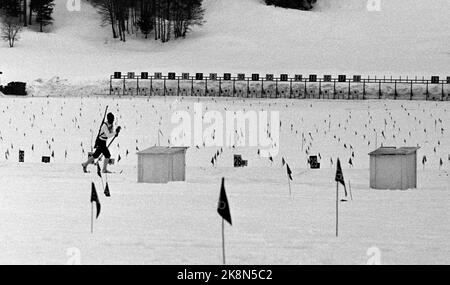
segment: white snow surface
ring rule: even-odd
[[[365,264],[374,256],[366,254],[368,249],[375,246],[380,250],[381,264],[446,264],[450,263],[449,224],[449,176],[449,106],[447,102],[393,101],[321,101],[201,99],[204,111],[211,110],[279,110],[281,119],[280,152],[272,162],[257,155],[257,149],[248,147],[226,148],[214,168],[209,161],[219,147],[190,147],[187,152],[186,182],[163,184],[137,184],[136,147],[141,150],[157,143],[158,129],[162,130],[161,143],[168,146],[168,137],[173,127],[169,120],[176,109],[192,112],[196,98],[108,98],[98,97],[42,98],[17,98],[1,98],[0,193],[0,264],[65,264],[72,260],[73,247],[79,250],[82,264],[221,264],[221,221],[216,209],[221,177],[225,177],[234,226],[226,226],[227,258],[229,264]],[[418,188],[405,191],[382,191],[369,189],[368,152],[375,148],[374,128],[378,132],[377,145],[421,146],[418,156]],[[81,164],[91,143],[91,130],[95,132],[105,105],[114,112],[123,131],[111,148],[113,158],[123,157],[121,161],[109,168],[117,173],[107,176],[112,197],[106,198],[102,193],[102,183],[91,166],[91,174],[82,173]],[[341,158],[345,178],[354,200],[340,204],[340,236],[335,238],[335,167],[329,159]],[[90,183],[94,181],[101,199],[102,211],[95,223],[94,235],[90,233]],[[321,154],[322,170],[307,169],[305,152],[301,150],[301,133],[305,134],[304,151],[308,146],[312,154]],[[242,154],[249,162],[249,167],[241,169],[232,168],[233,154]],[[290,198],[286,171],[280,163],[283,156],[293,170],[292,194]],[[51,164],[40,164],[40,156],[55,154]],[[25,150],[25,163],[17,163],[19,150]],[[354,168],[347,163],[352,152],[350,145],[354,150]],[[425,168],[420,164],[423,155],[428,156]],[[445,164],[439,167],[440,157]]]
[[[206,23],[200,27],[195,27],[186,39],[174,40],[164,44],[153,40],[145,40],[139,35],[129,35],[126,44],[112,39],[109,26],[100,27],[100,17],[88,3],[82,1],[81,12],[69,12],[66,8],[66,0],[56,0],[54,25],[46,29],[47,33],[38,33],[29,29],[24,31],[16,47],[11,49],[4,42],[0,47],[0,69],[4,72],[3,81],[26,81],[32,86],[34,80],[40,79],[45,82],[56,77],[66,80],[72,85],[83,85],[108,79],[114,71],[185,72],[248,73],[331,74],[355,74],[384,76],[412,76],[447,75],[450,62],[449,32],[450,20],[446,12],[450,7],[450,0],[436,0],[432,2],[417,0],[399,0],[381,1],[381,12],[368,12],[366,0],[321,0],[313,13],[266,6],[258,0],[204,0]]]
[[[12,49],[0,45],[0,68],[3,81],[28,81],[32,97],[0,97],[0,264],[66,264],[73,260],[73,248],[79,250],[81,264],[222,264],[221,220],[216,210],[221,180],[224,176],[234,225],[225,227],[228,264],[366,264],[372,257],[368,248],[379,248],[381,264],[450,264],[449,217],[450,163],[449,102],[376,100],[354,101],[165,97],[105,97],[92,95],[107,88],[106,78],[114,71],[209,72],[354,74],[373,75],[445,75],[449,65],[449,1],[382,0],[382,12],[367,12],[365,0],[320,0],[316,12],[305,12],[264,6],[257,0],[205,0],[206,24],[195,28],[187,38],[163,44],[133,36],[123,43],[110,39],[109,27],[98,27],[99,16],[84,1],[81,12],[67,12],[64,0],[56,0],[55,24],[48,33],[24,31],[20,42]],[[194,103],[203,103],[203,112],[232,110],[279,111],[281,120],[279,153],[272,162],[258,156],[256,147],[224,147],[215,168],[209,162],[220,147],[191,146],[187,152],[186,181],[166,184],[137,184],[137,151],[157,144],[159,129],[161,145],[170,145],[169,136],[174,127],[170,118],[175,111],[187,111],[193,116]],[[388,146],[420,146],[418,154],[418,188],[405,191],[381,191],[369,189],[369,152],[382,144]],[[122,160],[109,168],[116,173],[108,176],[111,198],[103,196],[102,182],[91,165],[89,174],[82,173],[80,163],[86,158],[106,104],[115,115],[123,131],[111,148],[113,158]],[[335,237],[335,161],[340,157],[345,179],[354,199],[340,204],[340,235]],[[90,233],[91,204],[90,195],[92,180],[96,185],[103,209],[94,226],[94,234]],[[321,170],[310,170],[307,166],[307,148],[311,154],[320,154]],[[242,154],[249,162],[248,168],[232,168],[233,154]],[[292,192],[290,197],[286,172],[280,163],[284,157],[293,171]],[[40,164],[41,156],[53,154],[51,164]],[[18,163],[19,150],[25,150],[25,163]],[[423,155],[428,163],[421,165]],[[353,168],[348,162],[352,156]]]

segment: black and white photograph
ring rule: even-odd
[[[204,283],[216,279],[278,279],[271,266],[332,265],[450,265],[450,0],[12,0],[0,0],[0,265],[172,265],[181,267],[169,277],[173,280],[196,280]],[[192,271],[182,266],[232,266],[234,271]],[[257,266],[258,270],[245,270],[246,266]]]

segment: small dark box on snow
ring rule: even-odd
[[[234,167],[243,167],[248,166],[248,162],[247,160],[243,160],[241,155],[234,155]]]
[[[309,160],[310,168],[313,169],[320,169],[320,162],[319,164],[317,156],[310,156],[308,162]]]

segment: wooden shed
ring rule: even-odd
[[[166,147],[154,146],[137,153],[138,157],[138,183],[166,183],[170,181],[185,181],[185,158],[187,147]]]
[[[420,147],[403,147],[399,148],[393,147],[382,147],[370,153],[370,187],[374,189],[383,189],[402,190],[417,188],[417,151]]]

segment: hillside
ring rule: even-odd
[[[99,27],[100,20],[95,10],[84,1],[80,12],[67,12],[65,0],[55,0],[55,24],[48,33],[38,33],[28,30],[23,32],[17,47],[10,49],[3,42],[0,47],[0,68],[3,72],[2,81],[22,80],[30,82],[40,78],[45,81],[56,76],[74,82],[104,79],[115,70],[127,71],[198,72],[236,72],[282,73],[359,73],[365,75],[411,75],[428,76],[432,74],[446,75],[450,61],[450,19],[447,14],[450,4],[449,0],[437,0],[432,3],[418,0],[402,0],[382,1],[382,12],[367,12],[365,0],[321,0],[313,13],[265,6],[258,0],[204,0],[206,24],[193,30],[185,40],[172,41],[166,44],[131,36],[126,43],[113,40],[108,27]]]

